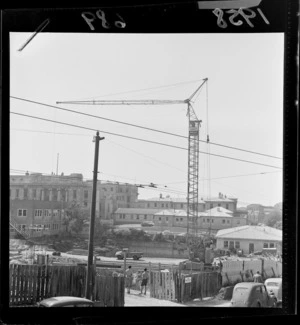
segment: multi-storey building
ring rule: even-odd
[[[60,175],[52,175],[46,176],[39,173],[31,174],[27,173],[24,175],[10,175],[10,215],[11,223],[20,229],[29,231],[31,236],[37,235],[41,235],[42,233],[55,234],[63,230],[63,221],[64,211],[71,206],[75,204],[83,209],[90,209],[92,196],[92,181],[85,181],[82,174]],[[110,219],[113,212],[120,207],[130,207],[132,203],[137,201],[138,191],[136,186],[127,184],[109,183],[101,183],[99,180],[97,185],[96,206],[96,216],[104,220]]]
[[[183,198],[173,198],[168,195],[164,198],[161,193],[159,197],[147,199],[139,200],[133,204],[133,207],[137,208],[152,209],[156,209],[160,210],[164,209],[185,210],[187,209],[187,200]],[[205,203],[202,199],[198,201],[198,211],[200,212],[204,211],[205,207]]]

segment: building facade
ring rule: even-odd
[[[217,232],[216,237],[217,241],[216,246],[217,249],[227,250],[235,248],[243,250],[244,254],[248,254],[253,253],[257,251],[261,251],[268,248],[276,248],[278,253],[281,254],[282,252],[282,231],[278,229],[270,227],[264,226],[255,226],[247,225],[244,226],[220,230]]]
[[[64,230],[63,223],[64,211],[74,205],[82,209],[90,210],[92,198],[92,181],[85,181],[82,174],[58,175],[53,175],[46,176],[39,173],[26,174],[24,175],[10,175],[10,221],[19,229],[29,231],[31,236],[38,236],[42,234],[41,227],[48,234],[56,234]],[[105,220],[110,220],[114,211],[119,207],[130,207],[132,203],[137,201],[138,191],[136,186],[127,184],[109,183],[102,183],[98,180],[96,199],[96,217]]]

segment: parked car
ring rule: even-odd
[[[274,296],[269,294],[264,284],[255,282],[243,282],[236,284],[234,288],[231,302],[232,307],[276,307],[276,300]]]
[[[129,258],[133,258],[134,260],[138,260],[143,257],[143,253],[141,252],[132,251],[128,251],[126,254],[126,259]],[[116,252],[115,256],[120,260],[124,259],[124,253],[123,251],[119,251],[117,252]]]
[[[154,222],[150,221],[146,221],[142,223],[141,226],[144,227],[150,227],[154,226]]]
[[[54,256],[61,256],[61,252],[59,251],[55,251],[51,254]]]
[[[273,293],[277,302],[277,307],[281,307],[282,303],[282,278],[270,278],[265,281],[265,285],[269,294],[271,294]]]
[[[94,307],[94,302],[90,300],[84,298],[69,296],[56,296],[58,297],[53,297],[45,299],[38,303],[38,307]]]

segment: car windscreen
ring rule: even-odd
[[[267,282],[266,285],[268,288],[270,286],[275,287],[279,287],[279,282]]]

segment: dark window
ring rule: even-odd
[[[166,217],[166,221],[168,221],[168,217]]]
[[[159,217],[159,221],[161,221],[161,217]]]
[[[136,219],[140,220],[139,219],[139,215],[137,215]]]
[[[225,220],[223,218],[222,223],[225,224]]]
[[[28,197],[28,189],[26,188],[24,188],[24,199],[27,199]]]
[[[213,208],[213,204],[211,202],[210,207],[211,210]]]
[[[176,218],[176,222],[180,221],[178,220],[180,219]]]
[[[27,210],[25,209],[18,209],[18,216],[22,216],[26,217],[27,215]]]
[[[270,248],[274,248],[275,246],[275,244],[274,243],[270,243]]]
[[[144,219],[147,219],[147,215],[144,215]]]
[[[183,218],[180,218],[180,221],[183,221]]]
[[[218,203],[218,207],[221,207],[221,205],[222,204]]]
[[[226,204],[226,209],[229,209],[229,204]]]
[[[154,203],[154,207],[157,207],[157,203]]]
[[[179,205],[182,207],[180,208],[183,208],[183,204]]]
[[[84,199],[88,199],[88,190],[84,190]]]
[[[263,243],[263,248],[268,248],[268,243]]]
[[[58,197],[58,193],[57,189],[52,189],[52,201],[57,201]]]
[[[164,207],[164,203],[162,203],[162,209]]]
[[[19,189],[16,189],[16,198],[19,198]]]
[[[214,219],[211,219],[211,222],[214,223]]]
[[[32,195],[33,199],[35,199],[37,195],[37,193],[36,189],[33,189],[32,191]]]
[[[77,198],[77,190],[73,190],[73,199],[76,200]]]
[[[66,201],[66,190],[65,189],[61,189],[60,194],[61,192],[61,201]]]
[[[240,248],[240,243],[241,242],[237,241],[235,243],[235,248],[238,249]]]
[[[147,203],[147,207],[149,208],[150,207],[150,203]]]
[[[228,241],[224,241],[224,248],[228,248]]]
[[[49,201],[49,190],[48,189],[44,189],[44,201]]]

